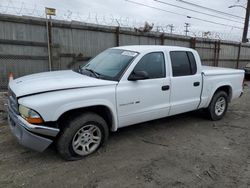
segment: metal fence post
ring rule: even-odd
[[[219,65],[219,61],[220,49],[221,41],[220,40],[218,41],[217,50],[216,63],[217,68]]]
[[[214,66],[216,66],[216,62],[217,54],[216,56],[217,52],[217,41],[215,41],[214,44]]]
[[[52,41],[51,38],[51,26],[52,28],[51,15],[48,20],[47,14],[46,13],[46,21],[47,35],[48,51],[49,67],[49,71],[53,70],[52,69],[52,59],[51,55],[52,56],[51,41]]]
[[[161,41],[161,45],[165,45],[164,44],[165,37],[163,32],[160,36]]]
[[[191,39],[190,37],[190,47],[194,49],[196,48],[196,38],[192,37]]]
[[[239,43],[238,50],[237,58],[236,67],[238,70],[239,66],[240,56],[242,43]]]
[[[118,27],[120,26],[116,27],[116,46],[120,46],[120,27]]]

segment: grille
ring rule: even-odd
[[[9,89],[8,94],[9,94],[8,98],[9,102],[9,106],[10,110],[11,110],[17,114],[19,113],[18,110],[18,106],[17,99],[15,95],[11,89]]]

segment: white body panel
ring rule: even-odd
[[[163,79],[159,79],[149,80],[142,80],[134,82],[120,82],[117,88],[117,107],[118,111],[119,127],[123,127],[129,125],[141,122],[164,117],[169,114],[170,106],[170,94],[169,90],[167,91],[162,91],[161,87],[166,84],[169,85],[170,83],[170,79]]]
[[[206,67],[201,65],[200,59],[198,53],[194,50],[188,48],[160,46],[126,46],[116,48],[127,50],[136,51],[140,53],[126,70],[119,82],[99,79],[88,77],[72,71],[60,71],[36,74],[19,78],[10,82],[9,86],[18,99],[18,103],[37,111],[45,121],[57,121],[62,114],[70,110],[86,107],[103,105],[109,109],[113,118],[112,127],[112,131],[116,131],[120,127],[155,119],[167,116],[207,107],[208,106],[215,91],[222,86],[229,86],[232,94],[231,99],[239,97],[242,92],[242,83],[244,75],[244,71],[232,69]],[[166,77],[164,78],[135,81],[129,81],[128,77],[137,63],[145,54],[158,51],[164,52],[166,67]],[[169,51],[191,51],[194,55],[197,65],[197,73],[194,75],[178,77],[172,77],[171,61],[169,55]],[[161,87],[165,85],[169,85],[170,89],[166,91],[162,91]],[[200,86],[194,87],[193,82],[200,82]]]
[[[202,66],[202,71],[204,75],[203,78],[204,79],[203,84],[203,89],[201,101],[199,108],[203,108],[208,107],[209,104],[213,96],[213,95],[218,88],[222,86],[230,86],[231,90],[231,100],[232,100],[239,97],[243,91],[242,85],[244,77],[244,72],[243,70],[239,70],[227,68],[221,68],[205,66]]]
[[[65,71],[56,71],[40,73],[35,74],[26,76],[13,80],[9,85],[10,88],[15,88],[15,94],[17,97],[21,96],[26,95],[43,92],[53,91],[66,89],[73,88],[90,87],[94,87],[106,85],[112,85],[118,83],[116,82],[98,79],[79,74],[71,70],[67,70]]]
[[[187,76],[183,77],[173,77],[171,80],[171,96],[170,100],[171,102],[171,106],[170,115],[174,115],[177,114],[194,110],[198,108],[200,101],[201,89],[202,85],[200,84],[199,86],[195,87],[193,85],[194,82],[202,82],[201,76],[200,74],[196,74],[196,75]]]

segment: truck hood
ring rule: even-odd
[[[111,81],[94,78],[80,74],[71,70],[68,70],[64,71],[56,71],[40,73],[30,75],[26,76],[10,81],[9,86],[10,89],[15,93],[16,97],[44,92],[45,92],[68,89],[93,87],[109,85],[114,85],[118,83],[115,81]]]

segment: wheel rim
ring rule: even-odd
[[[215,114],[218,116],[222,115],[224,113],[226,106],[226,99],[223,97],[219,97],[215,104]]]
[[[90,124],[86,125],[85,125],[77,131],[73,138],[72,143],[73,151],[79,155],[87,155],[93,152],[97,149],[101,142],[102,134],[100,129],[98,126]]]

